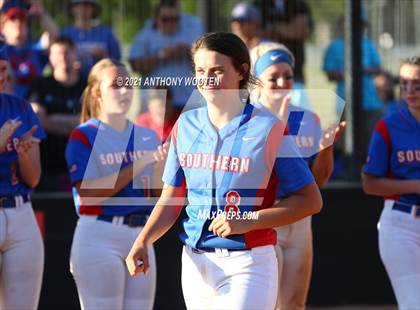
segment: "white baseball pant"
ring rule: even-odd
[[[305,309],[305,306],[311,278],[313,255],[312,235],[311,222],[311,216],[289,225],[276,228],[277,236],[277,243],[276,247],[279,275],[279,281],[277,298],[276,309],[281,310],[300,310]]]
[[[154,249],[150,246],[149,253],[150,268],[147,275],[142,274],[136,277],[129,276],[124,260],[131,248],[142,227],[132,227],[122,224],[122,221],[114,221],[113,223],[97,220],[95,216],[86,216],[82,215],[79,219],[75,232],[71,250],[70,269],[74,277],[77,286],[81,307],[86,310],[95,309],[111,310],[126,309],[153,309],[156,284],[156,263]]]
[[[221,250],[199,254],[194,252],[191,248],[184,246],[182,257],[182,284],[184,299],[188,309],[229,309],[270,310],[274,309],[276,300],[278,276],[276,254],[273,246],[269,245],[254,248],[248,251],[233,251]]]
[[[33,211],[31,201],[24,203],[21,196],[16,198],[16,207],[12,208],[4,208],[0,207],[0,309],[15,310],[33,310],[37,309],[38,305],[42,281],[44,258],[44,247],[41,235]]]
[[[420,218],[416,218],[411,214],[392,209],[393,200],[386,200],[380,219],[378,227],[379,229],[379,246],[381,258],[384,264],[391,282],[398,304],[400,310],[420,310]]]

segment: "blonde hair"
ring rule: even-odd
[[[94,96],[94,93],[99,91],[99,87],[101,82],[101,74],[103,70],[113,67],[118,68],[122,68],[126,69],[125,65],[121,62],[114,59],[106,58],[101,60],[93,66],[89,74],[86,88],[84,90],[81,99],[81,112],[80,123],[84,123],[89,119],[93,117],[98,117],[100,111],[100,107],[99,102],[97,96]]]
[[[255,65],[258,59],[265,54],[273,50],[278,50],[287,52],[291,56],[292,60],[292,68],[295,64],[295,60],[294,56],[290,50],[284,45],[279,43],[273,42],[264,42],[256,46],[250,51],[251,63],[251,72],[255,77]],[[250,97],[252,101],[258,101],[260,97],[261,93],[262,82],[256,77],[258,80],[256,84],[259,87],[255,87],[250,90]]]
[[[251,67],[252,72],[255,72],[255,65],[258,59],[265,54],[270,51],[275,50],[279,50],[287,52],[291,56],[292,60],[292,65],[294,68],[295,64],[295,60],[294,56],[290,50],[284,45],[279,43],[273,42],[266,42],[260,44],[256,46],[250,51],[251,61],[252,66]]]

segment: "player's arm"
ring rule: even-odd
[[[57,114],[47,115],[45,108],[41,105],[37,103],[31,103],[32,107],[34,111],[37,115],[45,131],[49,133],[57,135],[68,136],[73,129],[78,125],[80,116],[78,115]]]
[[[314,181],[312,183],[293,193],[287,197],[276,202],[273,207],[259,211],[260,213],[258,221],[253,226],[251,230],[269,228],[287,225],[295,222],[303,218],[320,212],[323,204],[321,195],[318,187]]]
[[[381,196],[388,196],[408,194],[420,194],[420,180],[405,180],[395,179],[384,177],[380,177],[364,173],[363,172],[362,179],[363,189],[367,194]]]
[[[41,141],[33,136],[39,127],[35,125],[30,130],[20,137],[16,150],[18,155],[18,159],[19,173],[25,184],[31,188],[35,188],[39,181],[41,173],[40,153],[39,146],[39,142]]]
[[[315,158],[311,166],[311,171],[315,179],[316,183],[320,188],[326,184],[331,176],[334,166],[333,149],[333,145],[341,136],[344,130],[346,123],[345,121],[339,123],[339,125],[335,127],[327,129],[323,134],[320,143],[320,148],[321,150]]]
[[[54,20],[51,16],[45,9],[40,0],[32,0],[28,2],[32,3],[31,4],[29,11],[30,14],[37,17],[42,28],[48,35],[49,43],[55,39],[58,36],[59,32],[58,28]],[[42,47],[48,48],[48,45]]]
[[[146,273],[149,267],[148,252],[148,246],[152,245],[157,240],[167,232],[175,223],[181,212],[185,202],[186,191],[185,182],[184,185],[177,187],[165,184],[160,197],[143,229],[136,239],[126,259],[125,259],[127,267],[131,275],[137,275],[142,272]]]
[[[270,208],[259,210],[255,220],[244,220],[240,217],[237,219],[228,218],[228,216],[222,215],[213,220],[208,229],[219,236],[225,237],[234,234],[242,234],[252,230],[266,229],[290,224],[310,215],[320,212],[322,205],[322,197],[311,173],[307,165],[302,158],[293,140],[289,139],[277,139],[282,136],[284,131],[284,125],[279,121],[271,130],[267,138],[266,153],[266,166],[270,174],[274,171],[277,177],[278,183],[278,187],[284,191],[285,197],[278,201]]]
[[[280,200],[271,208],[259,210],[256,219],[249,220],[237,219],[227,219],[223,215],[213,220],[208,229],[220,237],[226,237],[232,234],[241,234],[253,230],[266,229],[275,227],[288,225],[306,217],[318,213],[322,208],[322,198],[318,187],[314,181],[312,183],[293,193],[289,196]]]
[[[420,180],[404,180],[387,177],[390,164],[391,139],[388,126],[384,120],[381,120],[377,122],[371,139],[368,159],[363,169],[362,180],[363,190],[368,194],[382,196],[388,196],[420,193]]]
[[[88,179],[77,182],[75,186],[82,200],[83,200],[83,197],[94,197],[97,204],[101,203],[110,197],[114,196],[132,181],[133,177],[142,172],[148,165],[164,161],[167,152],[168,144],[157,147],[159,150],[146,152],[142,157],[132,164],[114,173],[104,177],[95,179]],[[110,188],[110,184],[114,185]]]
[[[332,174],[334,166],[333,153],[333,148],[334,147],[330,146],[320,151],[314,160],[312,164],[311,169],[313,175],[316,183],[320,188],[324,186],[328,181]]]

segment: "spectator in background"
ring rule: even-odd
[[[12,74],[13,94],[26,99],[31,83],[38,77],[42,75],[43,68],[47,62],[46,46],[39,42],[31,44],[29,36],[30,31],[28,21],[30,16],[36,17],[51,40],[57,36],[58,31],[54,22],[39,1],[26,2],[22,0],[5,0],[1,9],[1,19],[0,24],[1,32],[5,39]]]
[[[231,15],[231,21],[230,25],[231,31],[242,39],[249,49],[251,49],[259,44],[262,40],[261,18],[261,13],[257,7],[253,4],[244,2],[239,2],[233,9]]]
[[[98,23],[101,11],[100,4],[95,0],[71,0],[68,7],[69,14],[73,21],[73,25],[62,28],[60,32],[62,36],[70,37],[75,43],[78,51],[78,55],[82,65],[82,74],[86,79],[92,66],[101,59],[106,57],[121,60],[121,55],[120,46],[111,28],[102,24]]]
[[[53,72],[50,76],[39,78],[33,83],[30,93],[30,99],[33,103],[33,107],[39,118],[47,134],[47,138],[41,145],[41,161],[43,169],[43,173],[39,190],[70,190],[70,185],[65,158],[65,150],[69,134],[79,124],[80,98],[86,85],[86,81],[81,76],[79,71],[80,65],[77,59],[77,52],[74,44],[71,39],[63,37],[59,37],[51,43],[49,51],[49,61]]]
[[[189,77],[193,78],[192,71],[190,49],[192,44],[201,33],[202,29],[182,29],[179,24],[180,18],[179,7],[175,1],[162,1],[155,8],[154,28],[144,28],[135,36],[130,53],[129,60],[133,70],[143,75],[143,77],[179,77],[184,78]],[[183,83],[180,85],[167,85],[173,94],[173,103],[176,110],[181,111],[193,91],[194,86],[187,86]],[[166,86],[164,85],[153,85],[156,86]]]
[[[291,101],[293,105],[310,110],[313,109],[306,91],[305,90],[304,66],[305,60],[305,41],[309,39],[313,31],[313,23],[311,10],[309,4],[304,0],[254,0],[255,4],[259,7],[261,11],[264,31],[267,38],[274,42],[284,44],[292,53],[295,57],[295,68],[294,72],[295,76]]]
[[[193,29],[198,33],[204,33],[204,27],[201,19],[197,16],[186,14],[180,13],[179,16],[180,17],[179,22],[179,31],[182,32],[189,32]],[[152,29],[156,27],[155,24],[155,20],[154,18],[150,18],[146,20],[146,21],[143,29]],[[174,4],[177,8],[180,12],[181,10],[181,1],[179,0],[173,0]],[[160,0],[160,3],[164,3],[168,1],[166,0]]]
[[[381,72],[381,59],[372,41],[364,34],[361,42],[363,71],[362,90],[362,106],[363,110],[362,121],[363,125],[361,137],[361,143],[360,150],[368,150],[369,138],[377,120],[382,116],[383,104],[377,93],[374,82],[374,75]],[[338,33],[338,37],[332,41],[326,50],[323,63],[323,69],[327,75],[328,79],[337,83],[337,95],[344,100],[345,96],[344,83],[344,73],[345,65],[344,52],[345,48],[344,39],[344,16],[339,16],[337,27]],[[367,27],[367,15],[364,10],[362,14],[363,27]]]
[[[148,111],[141,114],[136,117],[135,122],[136,125],[152,129],[155,132],[162,142],[166,140],[170,134],[173,127],[179,116],[179,111],[176,111],[173,107],[172,100],[173,102],[172,92],[163,88],[155,88],[147,91],[147,105]]]
[[[397,84],[395,77],[393,77],[391,73],[387,71],[381,71],[374,79],[375,86],[379,97],[384,104],[383,115],[387,115],[394,112],[398,109],[401,104],[398,100],[396,100],[394,89]]]
[[[304,78],[304,72],[305,54],[304,43],[311,36],[313,29],[313,21],[310,6],[303,0],[256,0],[255,2],[261,10],[262,14],[263,25],[267,35],[272,41],[284,44],[292,53],[295,57],[295,88],[303,88]]]

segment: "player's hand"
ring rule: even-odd
[[[320,142],[320,144],[321,150],[333,145],[333,144],[339,140],[343,133],[346,125],[346,121],[341,121],[337,126],[333,126],[329,128],[324,131],[323,136]]]
[[[228,213],[223,213],[214,219],[207,230],[214,232],[212,233],[222,238],[228,237],[229,235],[238,234],[242,234],[247,232],[251,230],[252,224],[252,220],[247,220],[240,218],[236,218],[236,216],[232,216],[232,218],[228,219]]]
[[[144,272],[145,275],[147,273],[149,269],[149,265],[148,250],[146,245],[142,243],[139,244],[135,243],[125,260],[126,265],[129,272],[131,276],[136,276],[143,272]]]
[[[282,102],[279,110],[279,114],[280,118],[283,122],[285,125],[287,122],[287,114],[289,106],[291,99],[291,95],[289,92],[287,95],[282,98]]]
[[[23,135],[19,138],[19,141],[17,145],[16,150],[18,154],[18,156],[25,156],[31,150],[33,146],[40,143],[39,139],[33,136],[37,130],[39,126],[35,125]]]
[[[165,161],[167,156],[169,147],[169,143],[167,142],[166,141],[163,145],[159,145],[157,149],[157,151],[153,152],[154,162],[157,163],[164,161]]]
[[[20,121],[10,120],[8,120],[1,126],[0,131],[0,153],[5,151],[6,146],[8,141],[13,135],[16,130],[21,126],[22,122]]]
[[[167,142],[166,141],[163,145],[159,145],[157,149],[158,150],[146,152],[147,153],[144,154],[145,160],[148,164],[152,164],[159,163],[166,160],[167,155],[169,147],[169,143]]]

